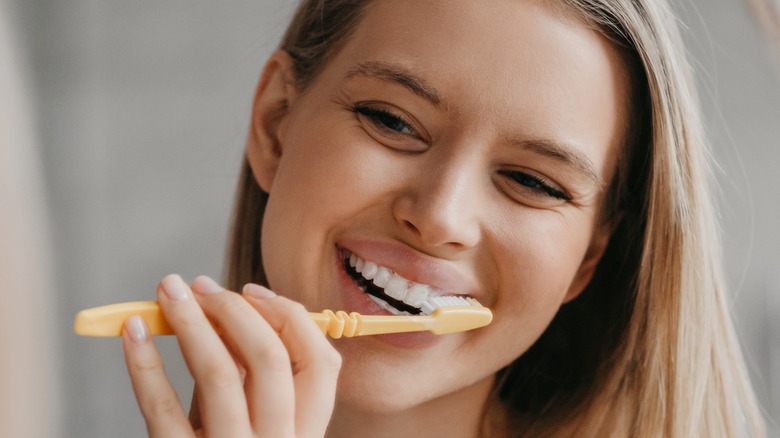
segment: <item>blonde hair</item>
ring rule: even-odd
[[[699,117],[698,100],[673,13],[664,1],[593,1],[565,0],[571,9],[618,44],[630,47],[641,61],[650,110],[648,189],[645,210],[646,223],[637,273],[632,314],[623,339],[606,366],[599,372],[597,390],[592,392],[564,423],[567,427],[553,426],[564,433],[584,430],[593,431],[593,436],[616,436],[717,437],[765,436],[763,419],[752,391],[728,312],[713,208],[709,191],[709,153]],[[538,431],[548,430],[549,424],[542,424]]]
[[[494,393],[510,414],[511,436],[659,436],[672,437],[765,436],[763,420],[746,373],[727,309],[713,208],[708,189],[708,152],[699,117],[698,101],[673,14],[664,0],[561,0],[562,12],[571,13],[610,39],[623,54],[632,79],[632,113],[627,115],[631,125],[604,211],[604,223],[615,227],[610,243],[591,283],[577,299],[563,306],[543,336],[524,354],[500,373]],[[302,2],[280,46],[294,59],[299,89],[305,89],[358,24],[369,0],[311,0]],[[259,189],[245,161],[238,190],[228,261],[227,284],[236,289],[248,282],[265,282],[260,253],[261,225],[267,195]]]

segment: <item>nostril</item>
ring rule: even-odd
[[[406,228],[413,232],[418,236],[422,235],[421,234],[420,231],[412,222],[408,220],[404,220],[403,223]]]

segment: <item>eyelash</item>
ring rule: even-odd
[[[393,135],[409,135],[419,137],[417,131],[412,125],[402,118],[388,111],[369,105],[358,103],[353,106],[353,111],[368,118],[377,128]]]
[[[500,174],[509,178],[515,183],[523,186],[547,196],[567,202],[571,201],[572,197],[568,194],[551,186],[545,179],[522,172],[516,171],[501,171]]]
[[[374,106],[361,103],[353,104],[352,111],[367,118],[368,118],[375,127],[391,135],[408,135],[419,137],[419,135],[414,127],[403,118],[392,113]],[[523,186],[539,194],[567,202],[571,201],[572,197],[566,193],[553,187],[543,178],[537,177],[524,172],[514,171],[501,171],[500,174],[508,178],[516,184]]]

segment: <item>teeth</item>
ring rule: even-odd
[[[369,295],[369,298],[386,310],[395,315],[411,315],[405,311],[401,311],[388,304],[388,303],[381,299],[373,296],[374,295]]]
[[[389,296],[398,300],[403,301],[406,296],[408,286],[408,282],[403,278],[396,274],[393,274],[389,280],[384,288],[384,292]]]
[[[373,279],[373,283],[378,286],[384,288],[392,275],[391,271],[389,269],[382,267],[378,267],[377,272]]]
[[[404,301],[409,304],[415,307],[420,307],[422,303],[426,301],[431,293],[431,289],[429,286],[421,284],[415,284],[409,288],[408,287]]]
[[[371,281],[377,286],[383,288],[385,293],[389,296],[417,308],[423,308],[425,304],[432,298],[449,298],[441,292],[427,285],[409,281],[387,268],[380,266],[373,262],[366,261],[351,253],[349,257],[349,265],[352,267],[366,279]],[[385,309],[396,315],[409,313],[397,310],[386,302],[373,296],[369,297]],[[426,313],[430,314],[430,310]]]
[[[371,262],[365,262],[362,272],[363,277],[369,280],[371,280],[376,277],[375,276],[378,270],[378,266],[375,263]]]

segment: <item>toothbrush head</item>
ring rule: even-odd
[[[486,326],[492,322],[492,313],[489,308],[482,306],[475,298],[447,296],[441,297],[432,297],[425,301],[421,307],[423,314],[430,315],[435,321],[431,330],[434,334],[444,334],[470,330]]]

